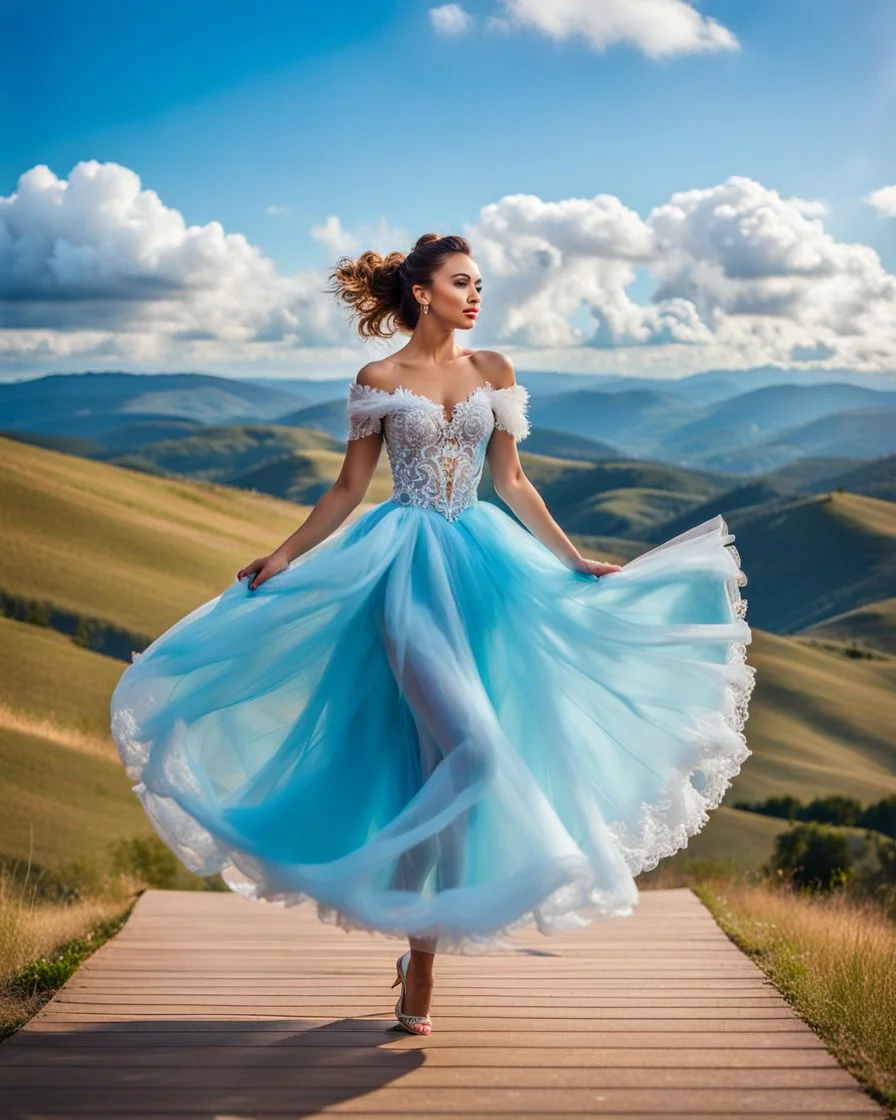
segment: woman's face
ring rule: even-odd
[[[482,300],[482,277],[472,257],[463,253],[455,253],[448,256],[434,275],[429,295],[430,311],[451,326],[461,329],[471,329],[475,324]]]

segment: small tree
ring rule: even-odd
[[[861,815],[857,823],[862,827],[879,832],[892,838],[896,839],[896,795],[892,795],[867,807]]]
[[[853,857],[846,837],[835,829],[813,822],[798,825],[778,836],[770,865],[772,871],[787,878],[798,886],[814,890],[830,890],[845,883],[851,874]]]
[[[816,798],[798,811],[796,815],[799,820],[810,821],[843,826],[852,826],[856,825],[862,812],[861,803],[856,799],[842,795],[831,795],[823,798]]]

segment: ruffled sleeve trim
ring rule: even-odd
[[[371,386],[363,385],[353,380],[349,386],[346,405],[347,429],[347,439],[352,440],[382,431],[382,418],[387,408],[387,403],[384,399],[385,394]]]
[[[516,383],[510,386],[490,390],[491,403],[496,420],[495,427],[510,434],[517,443],[530,435],[531,427],[528,416],[529,392],[523,385]]]

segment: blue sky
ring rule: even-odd
[[[745,215],[763,215],[767,198],[779,199],[787,237],[858,244],[880,258],[865,280],[871,292],[896,271],[896,206],[866,200],[896,181],[896,5],[891,0],[655,1],[654,12],[670,22],[667,40],[637,11],[647,0],[564,0],[571,17],[552,29],[533,0],[496,0],[458,5],[342,2],[338,5],[195,3],[128,5],[89,2],[4,6],[19,51],[2,73],[3,103],[17,112],[4,123],[2,194],[18,272],[34,239],[33,210],[9,205],[21,174],[42,166],[63,182],[83,160],[126,169],[189,227],[219,223],[224,235],[243,235],[290,291],[267,294],[241,336],[218,337],[206,311],[189,310],[189,279],[173,333],[159,321],[148,327],[145,301],[125,316],[113,291],[105,320],[89,284],[82,294],[92,305],[81,324],[71,313],[73,293],[37,283],[25,314],[21,292],[4,305],[1,378],[74,368],[197,368],[212,372],[297,373],[320,366],[348,371],[359,348],[346,318],[320,323],[337,312],[309,308],[314,275],[323,276],[343,246],[408,249],[421,232],[474,232],[492,247],[480,260],[495,313],[463,342],[503,349],[531,368],[670,370],[787,360],[795,347],[819,346],[824,360],[859,368],[896,367],[896,342],[886,329],[888,302],[861,328],[862,346],[838,342],[857,331],[841,325],[836,338],[811,314],[794,313],[794,331],[773,341],[769,322],[750,329],[744,315],[757,296],[732,298],[729,279],[705,291],[694,277],[728,265],[688,243],[689,264],[606,252],[582,290],[583,307],[568,306],[582,266],[561,245],[578,234],[569,202],[610,195],[642,221],[680,192],[719,190],[735,176]],[[555,237],[564,258],[550,287],[528,287],[525,271],[490,286],[487,264],[506,251],[498,225],[483,222],[483,210],[515,196],[533,196],[540,208],[538,220],[506,234],[518,240]],[[46,236],[79,241],[107,260],[108,240],[90,226],[108,217],[108,204],[91,217],[84,208]],[[564,308],[563,319],[536,316],[541,335],[514,330],[511,297]],[[829,274],[820,300],[833,320],[866,295],[831,287]],[[837,261],[813,272],[855,274],[855,260],[841,247]],[[655,301],[661,287],[663,325],[640,310]],[[580,14],[590,7],[607,12],[600,28]],[[788,199],[808,200],[817,207],[797,217]],[[711,199],[687,221],[700,227]],[[221,303],[225,316],[236,294],[229,286]],[[689,20],[696,39],[676,41]],[[285,317],[299,330],[271,329]]]

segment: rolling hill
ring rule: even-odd
[[[332,450],[340,445],[323,433],[305,429],[268,424],[264,425],[234,425],[207,427],[185,436],[137,445],[126,456],[102,454],[94,457],[121,465],[130,465],[134,458],[151,465],[156,471],[181,474],[189,477],[228,482],[238,475],[255,469],[263,464],[292,453],[322,449]]]
[[[862,408],[836,413],[780,432],[768,440],[701,456],[701,462],[708,467],[739,473],[753,473],[772,470],[807,457],[832,457],[873,459],[896,454],[896,416],[893,412],[876,408]]]
[[[296,396],[277,389],[273,384],[266,388],[250,385],[237,380],[190,373],[160,375],[111,372],[55,375],[0,385],[0,413],[3,430],[81,437],[104,441],[117,429],[136,423],[192,420],[202,424],[275,420],[277,416],[296,407]],[[141,443],[154,437],[144,435]]]
[[[890,598],[837,615],[799,631],[800,635],[825,641],[881,650],[896,656],[896,598]]]
[[[54,601],[72,610],[153,636],[231,583],[239,566],[289,535],[307,512],[307,507],[209,482],[164,479],[0,438],[5,484],[0,500],[5,547],[0,554],[0,592]],[[831,641],[812,636],[782,636],[763,632],[759,618],[789,606],[792,616],[811,615],[818,601],[833,605],[886,582],[894,510],[887,502],[848,494],[790,502],[778,526],[759,518],[754,535],[737,541],[751,582],[745,590],[755,637],[747,655],[757,669],[757,686],[746,731],[752,754],[728,799],[759,799],[772,793],[819,794],[844,791],[867,801],[896,791],[896,757],[891,728],[896,718],[896,657],[853,658]],[[80,647],[62,633],[10,619],[0,619],[0,794],[11,809],[0,824],[0,855],[22,858],[32,841],[41,861],[97,852],[110,840],[146,827],[105,731],[105,704],[125,663]],[[706,854],[736,852],[748,864],[766,857],[776,823],[726,808],[689,850]],[[630,462],[594,465],[537,460],[571,486],[596,468],[604,472],[601,494],[618,494],[622,480],[645,481]],[[654,492],[675,494],[687,483],[710,492],[719,480],[691,472],[660,474],[656,464],[650,466]],[[835,543],[838,551],[818,552]]]
[[[875,409],[892,413],[896,410],[896,392],[882,392],[849,384],[829,383],[818,385],[778,384],[748,391],[704,409],[699,417],[680,426],[663,441],[663,451],[672,461],[716,462],[720,452],[729,447],[763,445],[775,434],[797,429],[821,418],[854,410]]]
[[[692,410],[691,405],[674,395],[653,390],[621,389],[614,392],[579,390],[548,397],[533,397],[530,403],[530,414],[533,427],[547,427],[589,439],[596,439],[618,447],[630,455],[649,455],[667,434],[690,417]]]
[[[896,507],[892,503],[848,493],[833,492],[822,496],[802,497],[771,509],[732,511],[729,521],[749,582],[745,593],[750,600],[752,622],[780,634],[791,634],[838,615],[896,595]]]

